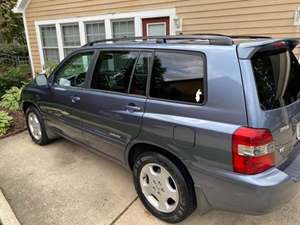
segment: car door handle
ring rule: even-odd
[[[81,100],[81,98],[77,96],[72,96],[70,97],[73,104],[74,103],[75,103]]]
[[[134,104],[129,104],[125,106],[126,110],[130,112],[137,112],[142,110],[141,107],[137,106]]]

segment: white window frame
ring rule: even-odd
[[[65,46],[64,41],[64,36],[62,31],[61,34],[62,35],[61,37],[63,44],[63,53],[65,58],[65,51],[66,49],[70,49],[79,48],[81,44],[80,30],[79,23],[75,22],[73,23],[61,23],[60,26],[61,31],[63,30],[63,26],[68,26],[73,25],[77,26],[78,25],[79,32],[79,36],[80,44],[79,46]]]
[[[96,24],[103,24],[104,26],[104,30],[106,26],[105,27],[105,22],[104,20],[100,20],[98,21],[90,21],[84,22],[84,33],[85,37],[84,41],[86,44],[87,40],[87,25]],[[106,34],[104,34],[104,35],[106,39]]]
[[[163,17],[170,17],[170,35],[176,35],[176,30],[175,21],[177,17],[175,8],[167,9],[156,10],[146,11],[139,11],[127,13],[111,14],[107,14],[95,16],[83,17],[77,17],[54,20],[36,21],[35,24],[35,28],[36,32],[40,58],[42,69],[45,65],[45,60],[43,54],[42,47],[42,43],[40,30],[40,26],[47,25],[55,25],[57,34],[58,41],[59,57],[61,62],[64,58],[64,49],[62,35],[62,30],[61,25],[71,23],[78,23],[79,25],[80,41],[81,45],[85,45],[87,41],[86,39],[85,24],[91,22],[104,21],[106,39],[111,39],[113,36],[112,25],[112,21],[122,19],[134,18],[134,22],[135,36],[143,36],[142,29],[142,19],[150,18]]]
[[[111,20],[112,33],[112,37],[114,37],[113,27],[113,23],[116,22],[124,22],[124,21],[126,22],[131,21],[133,22],[134,30],[134,36],[136,31],[135,30],[136,23],[135,25],[135,18],[133,17],[131,18],[124,18]]]
[[[59,51],[58,42],[56,47],[47,47],[43,45],[42,36],[41,37],[41,46],[43,54],[43,58],[45,57],[44,50],[51,49],[55,49]],[[57,34],[55,24],[51,24],[53,25],[44,25],[39,27],[40,33],[41,31],[41,29],[45,27],[54,27],[55,29],[55,31]],[[56,37],[57,39],[57,36]]]

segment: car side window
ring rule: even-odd
[[[128,93],[128,89],[132,73],[132,71],[139,54],[138,52],[124,51],[104,51],[101,52],[96,65],[92,80],[91,87],[93,89],[105,90],[118,92],[123,93]]]
[[[175,52],[156,52],[155,54],[151,79],[150,96],[153,97],[162,99],[196,103],[200,104],[204,102],[204,92],[205,94],[204,85],[204,60],[202,55],[198,54],[190,54]]]
[[[85,53],[80,53],[75,55],[68,60],[59,70],[56,74],[55,76],[54,83],[56,85],[62,86],[66,86],[81,87],[84,83],[90,66],[93,58],[94,52],[83,52]]]
[[[151,68],[152,62],[151,64],[152,58],[152,53],[150,52],[142,52],[140,55],[135,67],[135,69],[131,82],[130,90],[130,94],[140,95],[145,96],[146,94],[147,79],[149,74],[151,73]]]

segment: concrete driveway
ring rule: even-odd
[[[33,144],[26,132],[0,141],[0,186],[20,222],[24,225],[83,225],[122,224],[126,225],[137,224],[142,225],[165,224],[149,214],[143,207],[141,203],[137,198],[133,187],[131,174],[123,168],[76,145],[64,140],[60,140],[44,147]],[[199,216],[195,213],[182,224],[193,225],[232,225],[236,224],[251,225],[272,224],[293,225],[300,224],[300,196],[298,195],[294,200],[280,209],[270,214],[262,216],[250,216],[214,210],[203,216]]]

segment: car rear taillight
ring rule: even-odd
[[[232,139],[232,143],[233,165],[234,171],[239,173],[246,174],[256,174],[264,171],[274,166],[275,164],[275,154],[272,133],[267,129],[261,129],[241,127],[234,132]]]

